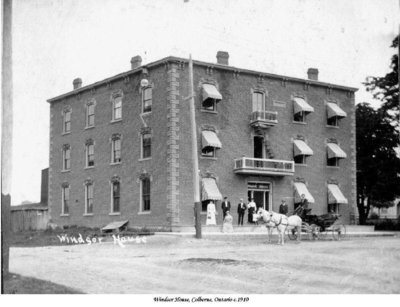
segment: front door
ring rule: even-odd
[[[253,198],[258,210],[260,207],[267,210],[271,210],[270,203],[270,184],[268,183],[263,183],[249,182],[248,185],[248,197],[249,201]]]
[[[262,159],[263,157],[263,137],[255,136],[254,139],[254,158],[257,158]]]

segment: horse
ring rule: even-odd
[[[297,239],[299,242],[301,239],[300,233],[301,235],[302,220],[299,216],[295,215],[288,217],[285,215],[276,213],[272,211],[268,211],[260,207],[256,214],[256,220],[262,218],[265,223],[267,223],[266,227],[268,228],[268,241],[270,244],[271,240],[272,228],[276,228],[278,231],[278,244],[284,245],[284,237],[286,230],[297,229],[298,234]]]

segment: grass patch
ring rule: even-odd
[[[47,281],[39,279],[21,276],[21,275],[11,273],[3,278],[4,286],[4,294],[84,294],[84,293],[72,288],[67,287]]]

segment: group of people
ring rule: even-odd
[[[254,215],[258,208],[252,197],[251,201],[248,204],[244,203],[242,197],[237,206],[238,221],[238,225],[243,225],[246,210],[248,210],[248,223],[253,224],[256,222]],[[230,214],[231,210],[231,204],[226,195],[222,202],[221,207],[223,214],[223,225],[225,232],[233,231],[232,225],[233,219],[232,215]],[[207,214],[206,225],[216,225],[216,208],[214,202],[211,200],[207,207]],[[308,202],[303,193],[299,204],[296,208],[293,213],[301,217],[305,214],[308,207]],[[285,200],[283,199],[279,207],[279,214],[289,215],[289,211],[288,206]]]

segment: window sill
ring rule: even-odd
[[[87,213],[85,214],[82,215],[88,217],[90,216],[94,216],[94,214],[92,213]]]
[[[62,134],[62,136],[67,135],[71,133],[71,131],[67,132],[62,132],[61,136]]]
[[[119,165],[123,162],[111,162],[110,165],[114,166],[115,165]]]
[[[84,168],[85,170],[89,169],[93,169],[96,167],[94,166],[88,166]]]
[[[61,173],[67,173],[71,171],[72,170],[69,169],[65,170],[61,170]]]
[[[151,115],[152,111],[147,111],[149,112],[143,112],[139,115],[144,116]]]
[[[120,215],[120,212],[112,212],[108,214],[111,216],[116,216]]]
[[[332,128],[339,129],[339,126],[326,125],[327,128]]]
[[[141,158],[137,161],[145,161],[150,160],[153,158],[151,157],[147,158]]]
[[[338,169],[341,167],[337,166],[328,166],[327,164],[327,168],[334,169]]]
[[[307,122],[306,122],[292,121],[293,124],[307,125]]]
[[[141,215],[147,215],[151,214],[151,211],[140,211],[136,214]]]
[[[215,161],[219,159],[216,157],[210,157],[204,156],[200,156],[200,159],[211,160],[215,160]]]
[[[110,123],[114,123],[121,122],[122,121],[122,117],[121,119],[115,119],[110,121]]]
[[[69,214],[60,214],[60,217],[69,217]]]
[[[218,114],[218,112],[216,111],[214,111],[202,109],[200,111],[205,113]]]
[[[295,163],[295,168],[296,166],[307,167],[307,164],[299,164]]]
[[[95,128],[94,124],[93,126],[86,126],[84,129],[86,130]]]

